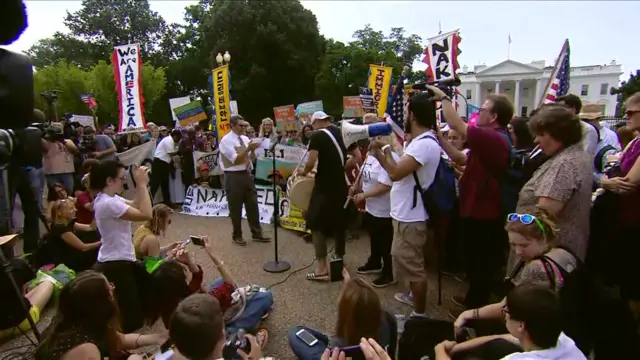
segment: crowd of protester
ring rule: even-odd
[[[288,333],[288,344],[299,359],[345,359],[345,350],[351,358],[382,359],[396,358],[398,325],[395,316],[384,309],[376,290],[399,282],[403,290],[393,297],[412,309],[405,322],[429,320],[427,305],[429,257],[425,252],[444,252],[435,259],[468,284],[465,296],[451,299],[459,308],[451,311],[451,336],[471,329],[475,338],[443,341],[432,349],[436,359],[582,359],[592,355],[602,360],[613,354],[631,354],[632,348],[619,349],[625,335],[636,340],[640,311],[640,287],[636,257],[640,250],[636,237],[640,228],[640,213],[637,209],[640,180],[640,92],[626,100],[626,124],[614,130],[602,123],[599,108],[583,103],[571,93],[535,110],[529,117],[514,117],[513,103],[503,95],[489,95],[480,109],[476,127],[468,124],[455,110],[450,98],[439,88],[429,87],[430,92],[411,96],[405,110],[405,143],[402,147],[392,135],[349,146],[345,169],[353,184],[349,192],[354,212],[359,208],[370,239],[370,257],[356,272],[361,275],[376,274],[371,281],[342,270],[343,284],[337,303],[337,321],[333,334],[325,334],[305,325],[295,325]],[[160,243],[172,220],[174,204],[170,202],[168,182],[176,166],[180,166],[184,183],[220,187],[205,164],[194,173],[193,151],[216,151],[216,138],[198,126],[172,130],[150,123],[147,133],[117,135],[109,125],[96,134],[95,128],[53,123],[43,139],[42,181],[31,182],[37,199],[43,200],[46,181],[46,204],[39,204],[50,232],[36,245],[25,240],[24,250],[33,260],[12,259],[13,277],[23,290],[28,309],[5,293],[1,298],[0,337],[11,337],[29,330],[28,315],[37,323],[50,298],[57,297],[57,311],[36,352],[37,359],[141,358],[129,351],[152,345],[160,346],[170,338],[177,359],[228,358],[229,338],[244,332],[252,351],[233,354],[243,359],[260,359],[269,334],[261,325],[275,305],[272,292],[258,285],[238,285],[207,236],[199,239],[220,278],[203,287],[204,271],[185,250],[186,242]],[[291,146],[306,146],[315,128],[306,124],[300,131],[278,131],[272,119],[263,119],[257,132],[246,120],[239,124],[247,136]],[[128,172],[115,155],[150,141],[156,142],[150,169],[134,165]],[[619,287],[622,306],[614,315],[614,301],[596,315],[588,312],[606,298],[593,291],[596,282]],[[443,210],[431,197],[447,171],[454,177],[454,205]],[[166,331],[148,335],[135,333],[144,325],[152,325],[161,319]],[[128,174],[135,184],[134,199],[122,198]],[[446,126],[438,127],[434,100],[441,101]],[[58,276],[48,268],[63,265],[78,276]],[[311,334],[317,341],[312,347],[297,335],[302,331]],[[152,197],[161,188],[164,202],[153,205]],[[380,121],[375,114],[366,114],[363,123]],[[306,278],[318,282],[322,268]],[[602,332],[610,332],[609,343],[602,344]],[[132,233],[132,221],[144,223]],[[9,287],[3,276],[0,288]]]

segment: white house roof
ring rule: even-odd
[[[531,65],[524,64],[511,60],[507,60],[481,70],[476,73],[476,76],[493,76],[508,75],[523,74],[542,73],[543,69],[538,68]]]

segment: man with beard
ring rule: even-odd
[[[327,259],[327,238],[333,236],[335,240],[335,255],[337,259],[342,258],[345,253],[345,242],[347,222],[346,213],[343,206],[348,194],[348,187],[344,165],[347,152],[343,142],[340,130],[332,124],[333,118],[322,111],[318,111],[311,116],[311,124],[315,131],[309,143],[307,161],[303,170],[299,175],[306,176],[314,167],[318,161],[315,183],[306,217],[307,228],[311,230],[317,262],[315,271],[307,274],[306,279],[313,281],[325,281],[329,279],[329,271]]]

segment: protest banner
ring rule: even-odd
[[[144,116],[144,101],[142,87],[142,62],[139,43],[126,45],[115,46],[112,56],[112,61],[114,68],[114,74],[119,104],[119,124],[118,133],[137,132],[143,131],[147,128]]]
[[[175,98],[171,98],[169,99],[169,103],[173,120],[175,124],[179,126],[179,122],[177,117],[176,116],[174,109],[183,105],[190,104],[191,100],[189,96],[184,96],[186,97]]]
[[[70,121],[71,122],[77,122],[83,126],[89,126],[96,130],[95,126],[95,122],[97,122],[97,117],[94,123],[94,118],[93,116],[85,115],[77,115],[75,114],[71,116]]]
[[[280,226],[283,228],[296,231],[311,233],[311,231],[306,228],[306,221],[301,210],[290,203],[289,199],[285,195],[282,191],[279,197],[279,212]]]
[[[364,116],[364,110],[362,100],[360,96],[343,96],[343,117],[347,118],[362,117]]]
[[[293,105],[285,105],[287,106],[274,107],[274,114],[276,125],[276,129],[283,131],[297,130],[297,120],[295,114],[295,110]]]
[[[219,142],[230,130],[229,119],[231,115],[229,92],[229,74],[228,65],[223,65],[213,70],[212,80],[213,78],[213,89],[214,93],[213,98],[213,103],[215,110],[216,117],[215,121],[218,139]]]
[[[299,120],[302,125],[308,124],[310,120],[312,114],[317,111],[323,111],[323,105],[322,101],[314,101],[298,104],[295,113]]]
[[[290,146],[278,144],[275,148],[276,166],[276,171],[285,179],[291,176],[296,167],[303,157],[305,153],[305,148],[297,146]],[[264,180],[268,180],[268,176],[273,173],[273,158],[271,153],[266,149],[261,149],[262,151],[256,151],[256,170],[255,177]]]
[[[239,114],[238,109],[237,101],[233,100],[231,100],[229,104],[230,106],[231,114],[233,115],[237,115]]]
[[[454,79],[459,66],[457,59],[461,52],[458,45],[461,41],[458,30],[454,30],[428,39],[428,44],[423,53],[425,55],[422,61],[427,65],[426,73],[430,81],[437,82]]]
[[[373,90],[367,87],[361,87],[359,88],[360,98],[362,103],[363,109],[365,113],[376,113],[377,115],[376,105],[373,96]]]
[[[206,163],[209,169],[210,175],[215,176],[223,174],[223,170],[221,168],[218,163],[219,159],[219,150],[216,150],[212,152],[208,152],[194,151],[193,154],[194,170],[195,178],[199,178],[199,167],[201,163]]]
[[[226,190],[220,189],[215,189],[199,186],[190,186],[187,190],[181,213],[189,215],[212,217],[228,217],[229,213]],[[260,186],[256,186],[259,212],[259,219],[260,223],[268,224],[271,223],[273,215],[273,207],[275,199],[275,195],[272,187]],[[243,205],[242,217],[246,219],[246,213]]]
[[[131,171],[131,165],[142,165],[146,159],[150,162],[153,158],[153,153],[155,149],[155,142],[147,142],[121,153],[116,153],[116,156],[120,162],[125,166],[126,174],[127,174],[125,182],[128,188],[127,195],[132,195],[135,188]]]
[[[378,117],[383,118],[386,110],[388,101],[391,77],[393,68],[371,64],[369,73],[368,84],[369,88],[372,89],[372,93],[376,106]]]
[[[208,119],[203,109],[200,101],[193,101],[187,104],[179,106],[173,109],[173,112],[176,116],[178,120],[181,127],[184,127],[190,124],[199,122]]]

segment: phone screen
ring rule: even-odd
[[[204,243],[202,237],[198,236],[195,236],[191,235],[190,238],[191,241],[194,245],[203,247],[204,245]]]
[[[344,265],[343,260],[344,259],[334,259],[336,260],[331,260],[329,265],[330,265],[331,282],[341,281],[343,280],[342,271]]]
[[[184,240],[182,244],[182,246],[183,248],[187,246],[190,242],[191,243],[192,240],[189,238],[185,240]]]
[[[296,336],[306,343],[306,344],[310,346],[314,346],[318,341],[312,334],[307,331],[303,329],[296,333]]]

